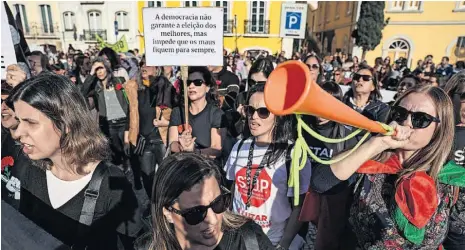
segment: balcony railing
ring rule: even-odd
[[[23,30],[24,34],[25,37],[30,38],[44,37],[55,38],[59,38],[61,33],[60,32],[57,24],[56,24],[52,26],[46,26],[48,27],[41,26],[34,22],[29,25],[29,31]]]
[[[234,21],[235,20],[225,20],[224,24],[223,25],[224,33],[228,34],[233,33]]]
[[[270,32],[270,20],[265,20],[261,21],[255,20],[245,20],[244,23],[244,28],[245,34],[269,34]]]
[[[106,29],[97,29],[93,30],[83,30],[84,38],[85,41],[93,41],[97,40],[96,37],[97,35],[104,40],[107,40],[107,33]]]

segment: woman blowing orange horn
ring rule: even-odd
[[[465,174],[463,169],[452,163],[445,164],[452,146],[454,126],[451,101],[445,92],[438,88],[429,86],[408,89],[394,104],[391,110],[389,120],[396,133],[392,136],[379,136],[373,137],[345,159],[333,164],[329,167],[316,166],[312,175],[312,187],[319,192],[327,192],[345,179],[354,186],[354,195],[349,220],[358,242],[358,247],[364,249],[438,249],[446,237],[448,220],[453,195],[451,185],[465,186]]]

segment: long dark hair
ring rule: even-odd
[[[285,116],[275,116],[275,123],[272,130],[272,138],[270,147],[273,147],[271,157],[269,162],[273,164],[277,162],[280,158],[284,156],[288,147],[288,143],[295,140],[295,134],[290,131],[295,131],[293,124],[293,116],[289,115]],[[248,105],[249,101],[253,94],[258,93],[263,93],[265,85],[263,84],[257,84],[249,90],[246,104]],[[250,131],[248,128],[248,117],[246,116],[245,126],[250,137]]]
[[[49,118],[57,129],[61,132],[60,143],[61,152],[69,164],[76,166],[77,173],[86,173],[87,171],[82,168],[91,162],[108,160],[110,150],[108,142],[89,112],[85,99],[71,81],[64,76],[59,75],[52,73],[45,73],[25,81],[14,88],[7,99],[7,103],[14,109],[13,103],[20,100],[25,102],[42,113]],[[49,168],[52,162],[48,159],[32,161],[41,168]]]
[[[259,58],[253,63],[249,71],[248,78],[249,79],[251,79],[251,77],[253,74],[262,72],[265,77],[268,78],[271,73],[274,69],[274,68],[273,64],[271,60],[267,58]]]
[[[313,57],[314,58],[316,59],[319,65],[319,74],[317,78],[317,82],[320,86],[324,81],[324,71],[322,65],[322,60],[318,56],[310,54],[311,55],[306,56],[302,62],[306,63],[307,60]]]
[[[98,56],[102,58],[104,54],[107,57],[110,62],[112,71],[119,70],[117,69],[121,66],[119,58],[117,54],[113,49],[106,47],[99,52]]]
[[[452,76],[447,82],[444,87],[444,90],[452,100],[454,109],[454,114],[455,124],[459,124],[460,122],[460,107],[461,103],[460,96],[464,94],[465,92],[465,70],[462,70]]]
[[[343,97],[343,92],[339,85],[333,81],[322,83],[321,88],[330,94],[337,99],[341,101],[342,101]],[[344,125],[336,122],[330,121],[333,125],[330,135],[331,138],[342,138],[346,136],[346,129]],[[312,129],[316,129],[317,125],[317,118],[313,116],[309,116],[309,120],[310,122],[309,124]],[[336,144],[336,146],[337,152],[341,152],[344,148],[344,142],[341,142]]]
[[[374,90],[370,93],[368,101],[370,102],[377,101],[381,101],[382,97],[378,83],[377,74],[375,70],[373,68],[366,65],[362,65],[359,69],[358,72],[362,70],[368,70],[371,72],[372,76],[372,83],[374,86]],[[354,96],[353,87],[351,87],[346,93],[344,97],[344,102],[347,102],[349,98],[353,98]]]
[[[149,249],[154,250],[182,250],[176,237],[174,227],[169,223],[164,215],[163,210],[172,205],[184,191],[188,191],[194,186],[202,182],[209,177],[214,177],[220,186],[222,182],[222,178],[217,165],[211,160],[197,154],[184,152],[171,155],[164,160],[158,169],[155,176],[151,201],[152,205],[153,237],[151,245]],[[223,215],[222,230],[226,230],[236,229],[246,223],[249,219],[226,211]]]

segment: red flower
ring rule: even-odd
[[[116,84],[115,88],[116,90],[120,90],[124,88],[123,87],[121,83],[117,83],[119,84]]]
[[[165,105],[161,105],[159,106],[161,110],[163,110],[167,108],[169,108]]]
[[[222,81],[218,80],[216,80],[216,83],[219,87],[221,85]]]
[[[2,157],[1,164],[1,170],[3,171],[5,167],[9,166],[13,166],[14,164],[14,160],[11,156],[7,156],[3,158]]]

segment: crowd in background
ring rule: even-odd
[[[435,249],[442,245],[451,250],[465,248],[465,204],[463,182],[457,190],[449,183],[439,183],[433,213],[426,215],[428,223],[416,224],[421,240],[412,240],[405,230],[391,213],[396,185],[403,182],[402,177],[426,171],[434,184],[443,166],[450,160],[459,166],[464,166],[465,130],[465,66],[463,60],[451,65],[445,56],[438,63],[430,54],[411,68],[406,59],[377,58],[371,63],[343,53],[320,57],[314,53],[294,53],[289,60],[283,52],[272,56],[266,51],[224,53],[224,66],[189,67],[187,86],[188,100],[184,100],[180,65],[147,66],[145,57],[136,49],[120,54],[109,48],[78,50],[69,45],[68,52],[34,51],[28,55],[29,69],[13,66],[9,67],[6,83],[2,83],[2,197],[43,229],[67,245],[92,249],[132,249],[135,241],[140,249],[321,249]],[[324,90],[354,110],[375,121],[391,124],[397,131],[396,136],[372,136],[352,155],[336,164],[324,165],[309,158],[300,171],[299,191],[288,186],[290,162],[297,134],[295,116],[274,116],[264,104],[264,87],[269,76],[279,64],[298,59],[309,68],[311,78]],[[354,147],[361,138],[357,136],[345,142],[330,145],[305,134],[305,141],[318,157],[329,160]],[[356,129],[322,118],[308,115],[302,118],[316,132],[328,138],[344,138]],[[95,216],[83,231],[82,205],[87,203],[87,189],[99,168],[106,172],[95,207]],[[392,172],[370,172],[369,159],[406,169]],[[382,102],[381,89],[397,91],[393,103]],[[288,201],[296,195],[301,196],[299,205]],[[351,86],[345,94],[339,85]],[[411,136],[415,138],[411,143],[401,144]],[[3,163],[11,156],[15,163]],[[115,188],[112,178],[120,180]],[[58,160],[67,155],[68,162]],[[253,235],[253,241],[243,235]]]

